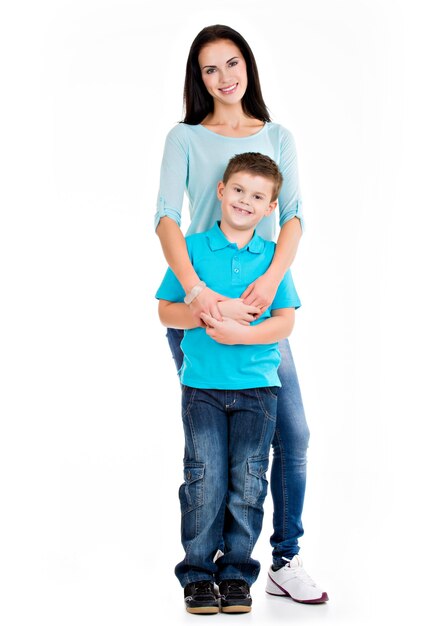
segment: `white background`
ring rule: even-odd
[[[382,0],[262,0],[159,2],[103,0],[2,3],[0,19],[1,89],[1,401],[0,476],[1,604],[2,624],[93,625],[195,622],[202,618],[186,614],[173,567],[181,558],[177,489],[181,481],[182,439],[178,384],[153,295],[166,266],[152,226],[165,133],[182,117],[182,90],[186,57],[192,39],[203,26],[222,22],[239,30],[251,45],[259,66],[264,97],[273,117],[293,132],[297,146],[307,228],[292,270],[303,303],[291,341],[311,432],[308,484],[301,555],[309,572],[330,594],[326,606],[304,606],[264,595],[265,571],[270,562],[271,498],[267,498],[265,525],[255,551],[263,572],[253,588],[254,612],[234,619],[256,623],[380,624],[404,615],[415,622],[426,609],[429,551],[427,510],[429,463],[429,234],[429,58],[425,3]],[[212,621],[233,619],[219,614]]]

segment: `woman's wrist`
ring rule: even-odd
[[[190,304],[195,300],[206,287],[206,283],[204,281],[200,280],[197,284],[195,284],[192,288],[186,295],[184,299],[185,304],[189,305]]]

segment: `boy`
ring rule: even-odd
[[[186,555],[174,570],[184,589],[186,609],[192,613],[215,613],[220,609],[214,583],[219,585],[221,612],[247,612],[251,610],[250,587],[258,576],[260,564],[250,556],[261,531],[270,445],[274,433],[278,390],[280,383],[277,373],[280,357],[277,342],[291,333],[296,309],[300,304],[290,273],[284,276],[271,306],[247,326],[235,321],[232,307],[247,286],[268,270],[276,245],[259,237],[254,231],[257,223],[275,209],[282,176],[275,162],[260,153],[243,153],[232,158],[217,188],[222,217],[212,229],[186,238],[190,258],[201,280],[187,295],[169,268],[156,296],[159,300],[159,316],[165,327],[186,329],[181,347],[185,355],[181,370],[183,427],[185,435],[184,480],[179,492],[182,514],[182,542]],[[200,327],[187,306],[207,286],[230,299],[219,304],[222,322],[203,313]]]

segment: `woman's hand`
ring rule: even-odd
[[[202,312],[201,318],[206,325],[206,333],[217,342],[223,344],[230,345],[246,343],[250,328],[249,327],[229,318],[224,318],[220,321]]]
[[[261,315],[268,308],[273,301],[279,285],[276,281],[272,279],[265,274],[264,274],[257,279],[257,280],[250,284],[246,290],[243,293],[241,297],[246,305],[251,305],[259,308]]]
[[[229,318],[243,325],[248,325],[257,318],[257,317],[261,312],[258,307],[245,304],[241,298],[232,298],[218,303],[218,308],[223,318]]]
[[[218,304],[228,299],[226,297],[221,295],[207,287],[205,287],[197,297],[190,303],[189,307],[192,314],[195,318],[200,319],[202,313],[210,314],[212,318],[221,321],[222,317],[218,307]]]

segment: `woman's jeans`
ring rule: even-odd
[[[186,557],[175,567],[175,572],[182,586],[201,580],[213,580],[218,583],[225,579],[245,579],[251,586],[258,576],[260,565],[251,555],[262,528],[263,514],[263,504],[267,491],[267,482],[265,474],[268,468],[270,446],[275,431],[278,387],[269,387],[238,390],[197,389],[183,386],[182,397],[182,413],[185,438],[184,471],[184,481],[179,490],[182,517],[180,533]],[[224,554],[214,562],[214,558],[221,546]]]
[[[275,434],[273,440],[273,459],[271,471],[271,490],[274,508],[273,519],[274,532],[270,539],[273,550],[273,561],[275,566],[283,566],[285,562],[282,557],[290,559],[299,552],[298,539],[303,535],[302,514],[306,482],[306,467],[309,432],[305,417],[299,384],[288,340],[279,341],[279,347],[281,354],[281,362],[278,372],[282,386],[278,394],[277,420]],[[178,372],[184,360],[180,345],[183,335],[183,330],[167,329],[167,337]]]

